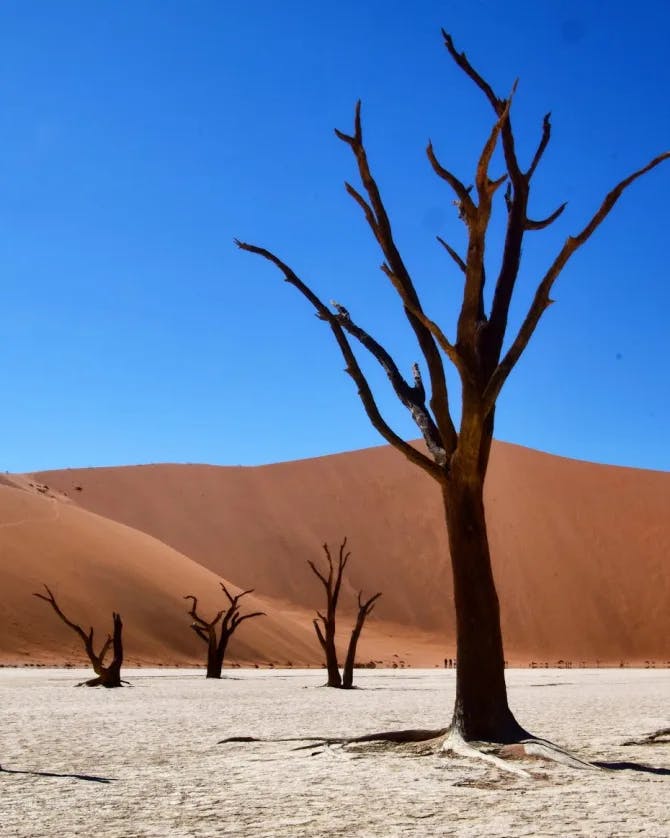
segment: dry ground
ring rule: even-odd
[[[525,726],[591,759],[645,763],[665,770],[665,774],[625,770],[592,772],[533,764],[546,777],[527,780],[500,774],[482,764],[433,756],[413,757],[394,752],[348,752],[338,747],[295,751],[285,743],[216,744],[223,737],[243,734],[271,737],[326,734],[334,736],[405,727],[439,727],[445,723],[453,696],[455,672],[440,670],[359,671],[360,690],[346,692],[319,688],[323,672],[228,670],[225,681],[207,682],[202,672],[154,670],[125,671],[134,688],[108,691],[72,688],[84,674],[73,670],[0,669],[0,835],[18,838],[44,835],[128,838],[139,836],[386,836],[670,836],[670,743],[647,747],[622,747],[622,741],[670,725],[670,670],[509,670],[510,702]]]

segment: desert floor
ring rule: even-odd
[[[622,747],[623,741],[670,725],[670,670],[508,670],[510,704],[526,727],[593,760],[645,764],[661,769],[654,773],[631,770],[596,771],[569,769],[553,764],[532,762],[533,780],[502,774],[478,761],[384,751],[347,751],[338,746],[295,751],[288,743],[216,744],[225,736],[349,735],[405,727],[439,727],[446,722],[453,697],[455,672],[442,670],[381,670],[357,672],[360,689],[350,692],[322,689],[323,671],[230,670],[221,682],[206,681],[201,670],[126,670],[132,688],[108,691],[73,688],[86,673],[73,670],[0,669],[0,834],[17,838],[32,836],[239,836],[577,836],[670,835],[670,745]]]

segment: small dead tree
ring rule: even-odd
[[[317,618],[313,620],[315,631],[326,658],[326,666],[328,674],[327,686],[337,688],[351,688],[353,681],[353,668],[357,643],[365,621],[381,593],[378,593],[369,600],[362,602],[362,591],[358,596],[359,609],[356,623],[350,641],[343,674],[341,677],[335,643],[336,625],[336,615],[343,574],[351,554],[346,550],[347,538],[345,537],[339,548],[338,558],[335,563],[327,544],[322,544],[328,565],[328,575],[323,574],[310,559],[307,563],[323,585],[326,595],[326,614],[317,611]]]
[[[438,236],[438,240],[463,277],[459,314],[453,338],[426,312],[406,260],[402,257],[378,183],[373,176],[363,138],[360,101],[355,108],[353,133],[334,132],[351,151],[362,187],[345,182],[345,189],[359,207],[383,255],[381,269],[397,293],[408,324],[415,336],[428,374],[426,381],[418,363],[413,366],[411,379],[405,376],[389,352],[338,303],[327,305],[293,269],[270,250],[236,239],[237,247],[268,260],[307,301],[332,332],[371,424],[387,442],[434,480],[443,501],[453,580],[458,662],[455,703],[445,749],[453,750],[466,742],[515,743],[529,739],[529,734],[517,721],[508,705],[499,604],[490,555],[484,506],[484,485],[489,461],[497,402],[502,390],[552,301],[551,294],[556,280],[576,252],[590,239],[630,185],[669,158],[670,152],[662,153],[615,185],[580,231],[567,237],[541,278],[521,324],[510,335],[509,316],[519,274],[524,238],[550,226],[565,211],[565,202],[547,217],[535,219],[529,207],[533,178],[551,139],[550,114],[544,117],[539,140],[528,163],[521,159],[510,111],[517,84],[506,97],[500,97],[453,42],[449,33],[441,31],[449,57],[482,94],[493,112],[492,126],[481,148],[471,185],[441,164],[430,141],[425,152],[433,171],[452,190],[458,217],[465,229],[464,255]],[[356,343],[369,352],[385,372],[398,399],[408,410],[426,443],[423,451],[407,442],[386,422],[352,346]],[[507,225],[504,241],[496,261],[485,259],[489,225],[497,198],[502,194]],[[460,381],[460,423],[455,425],[444,362],[454,365]],[[504,169],[500,174],[489,171],[497,147],[501,147]],[[487,283],[492,284],[492,295],[484,294]]]
[[[358,595],[358,612],[355,625],[352,631],[344,666],[342,680],[342,687],[346,689],[352,688],[353,684],[353,672],[358,641],[366,619],[373,609],[376,601],[381,595],[381,591],[377,593],[363,602],[362,595],[362,590]]]
[[[326,597],[326,614],[317,611],[317,619],[312,620],[317,637],[326,657],[326,666],[328,674],[327,686],[337,688],[341,687],[342,683],[335,644],[336,620],[336,614],[343,572],[350,557],[350,552],[345,552],[347,540],[346,536],[340,546],[336,567],[333,561],[328,545],[324,542],[323,547],[328,563],[328,572],[327,576],[321,573],[312,560],[308,560],[309,566],[324,586]]]
[[[108,688],[121,687],[123,683],[120,674],[123,661],[122,626],[121,615],[113,611],[113,634],[107,636],[99,653],[94,652],[94,630],[91,626],[87,634],[80,626],[69,619],[62,611],[49,587],[45,584],[46,595],[39,593],[33,595],[49,603],[61,620],[79,636],[83,643],[87,655],[97,677],[81,683],[76,686],[102,686]],[[111,647],[113,654],[110,665],[104,665],[105,658]]]
[[[220,610],[212,620],[208,621],[197,613],[198,599],[192,595],[188,595],[183,598],[192,601],[192,605],[188,613],[193,619],[191,627],[198,636],[208,645],[207,666],[206,678],[220,679],[228,643],[232,635],[243,621],[260,616],[265,616],[265,612],[259,611],[241,615],[239,602],[245,595],[253,593],[253,589],[245,590],[234,596],[229,591],[222,581],[221,587],[229,603],[227,609]],[[217,638],[217,627],[220,622],[220,630]]]

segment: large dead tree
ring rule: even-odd
[[[361,210],[384,256],[381,268],[398,295],[421,352],[428,381],[416,363],[408,380],[386,349],[361,327],[344,307],[334,302],[330,308],[279,256],[257,245],[236,241],[238,247],[269,260],[308,301],[331,329],[370,421],[384,439],[436,481],[443,498],[453,578],[458,660],[455,704],[448,739],[449,743],[477,740],[510,744],[528,736],[509,709],[504,674],[504,659],[498,600],[491,564],[483,499],[484,480],[488,466],[497,398],[549,305],[553,284],[576,251],[584,245],[614,207],[626,188],[670,156],[667,151],[619,182],[606,196],[597,211],[577,234],[569,235],[540,280],[526,314],[504,349],[511,301],[519,272],[524,237],[549,226],[564,212],[565,203],[545,218],[535,219],[529,208],[532,180],[551,139],[550,114],[544,117],[539,141],[529,162],[519,160],[510,111],[516,84],[508,97],[500,98],[443,30],[444,43],[451,58],[485,97],[493,112],[492,126],[480,152],[471,186],[444,166],[429,141],[426,154],[434,172],[450,189],[468,241],[463,255],[444,239],[438,239],[463,277],[462,301],[453,339],[424,309],[406,261],[401,256],[379,188],[371,172],[363,138],[360,102],[356,105],[353,134],[334,132],[352,151],[363,188],[344,186]],[[352,347],[353,342],[360,344],[383,367],[398,398],[409,411],[421,433],[427,449],[421,451],[401,438],[385,421]],[[485,244],[495,198],[502,193],[508,224],[489,306],[485,305]],[[444,366],[445,358],[456,368],[460,381],[461,419],[457,429],[452,418]],[[501,145],[504,171],[489,173],[495,149]]]
[[[122,623],[120,614],[113,612],[113,635],[108,635],[98,654],[94,649],[94,628],[90,627],[88,633],[66,616],[59,606],[52,591],[45,585],[46,594],[36,593],[34,595],[50,604],[54,611],[63,622],[79,636],[97,677],[78,684],[92,687],[101,686],[108,688],[122,687],[121,670],[123,659]],[[105,659],[111,647],[112,659],[108,666],[104,664]]]
[[[227,608],[220,610],[212,620],[207,620],[197,613],[198,599],[192,595],[188,595],[183,598],[193,602],[188,613],[193,620],[191,627],[198,636],[206,643],[208,648],[206,677],[220,679],[226,652],[229,640],[243,621],[260,616],[266,616],[264,612],[258,611],[241,615],[239,602],[245,595],[253,593],[253,589],[243,591],[236,595],[232,595],[222,581],[220,586],[228,601]],[[217,637],[217,626],[219,629]]]
[[[336,562],[333,558],[326,542],[322,545],[327,560],[328,572],[323,574],[312,560],[308,560],[308,565],[323,585],[326,596],[326,607],[325,614],[317,610],[317,618],[313,620],[315,632],[325,655],[327,672],[327,687],[350,689],[353,685],[353,670],[357,645],[365,620],[372,610],[375,602],[382,594],[378,593],[366,601],[362,601],[362,591],[358,596],[358,612],[356,622],[350,639],[342,677],[340,671],[335,641],[336,631],[336,616],[343,574],[351,554],[346,550],[347,540],[346,536],[340,546]]]

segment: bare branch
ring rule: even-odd
[[[467,187],[452,173],[443,167],[437,159],[431,140],[429,141],[426,149],[426,153],[433,169],[437,175],[449,184],[457,197],[457,205],[459,209],[459,216],[463,218],[467,223],[474,217],[476,210],[475,204],[470,196],[471,187]]]
[[[541,281],[529,310],[513,342],[491,377],[484,393],[483,401],[486,413],[492,409],[505,381],[527,345],[543,313],[553,302],[549,296],[554,282],[573,254],[586,242],[607,216],[627,187],[640,177],[648,172],[670,157],[670,151],[658,156],[645,166],[619,182],[607,195],[597,211],[578,235],[568,237],[560,252]]]
[[[321,628],[317,620],[313,620],[313,625],[315,629],[316,634],[320,644],[325,651],[326,648],[326,640]]]
[[[526,230],[541,230],[546,228],[560,217],[567,205],[567,202],[564,202],[548,217],[542,220],[536,221],[526,218],[525,224],[524,226]]]
[[[108,634],[107,638],[104,643],[98,657],[101,665],[103,664],[106,655],[113,643],[112,636]]]
[[[612,189],[605,198],[601,206],[581,232],[573,239],[576,243],[569,251],[568,256],[589,239],[592,234],[607,216],[626,188],[639,178],[666,160],[670,158],[670,150],[657,156],[645,166],[625,178]],[[568,247],[569,239],[564,248]]]
[[[184,599],[188,600],[192,600],[192,605],[190,611],[186,612],[192,617],[197,618],[196,612],[197,608],[197,604],[198,600],[194,595],[184,595]]]
[[[422,308],[412,280],[394,240],[390,222],[376,182],[372,176],[363,142],[361,123],[361,104],[359,99],[355,111],[355,128],[353,137],[336,130],[336,135],[350,146],[355,156],[360,177],[370,202],[369,208],[358,193],[350,192],[363,208],[367,219],[385,257],[404,289],[404,296],[411,300],[414,308]],[[427,363],[431,387],[431,398],[430,405],[445,448],[451,452],[455,449],[457,437],[450,413],[446,380],[442,361],[439,351],[431,334],[405,306],[405,313]],[[404,454],[411,459],[412,455],[405,449]],[[438,480],[437,473],[432,474]]]
[[[464,52],[460,53],[456,50],[451,36],[443,28],[442,33],[448,51],[455,62],[485,95],[497,115],[501,115],[505,107],[506,100],[498,98],[490,85],[473,67],[468,60]],[[503,148],[507,169],[515,188],[519,188],[526,184],[526,180],[520,168],[517,160],[513,133],[509,117],[502,126],[502,134]]]
[[[350,196],[356,201],[363,210],[365,216],[372,231],[377,239],[378,222],[372,209],[359,192],[349,183],[345,181],[345,189]]]
[[[480,208],[486,203],[493,193],[507,178],[506,174],[494,181],[489,180],[488,169],[502,127],[508,118],[516,83],[499,115],[481,152],[476,171],[476,182],[480,203]]]
[[[200,625],[196,623],[191,624],[192,629],[201,639],[207,643],[209,642],[209,635],[207,631]]]
[[[353,322],[347,309],[333,300],[332,304],[336,311],[336,317],[341,326],[361,343],[379,363],[386,373],[396,395],[400,401],[409,411],[420,430],[435,461],[442,465],[445,461],[445,453],[439,431],[425,403],[425,391],[419,375],[419,387],[409,385],[400,372],[394,360],[382,346],[364,330]]]
[[[233,619],[233,630],[242,622],[248,619],[254,618],[260,616],[266,616],[266,612],[257,611],[259,612],[253,612],[246,614],[242,615],[236,614]]]
[[[322,546],[328,563],[329,569],[329,585],[332,581],[333,569],[333,562],[331,554],[327,543],[325,541]]]
[[[464,274],[466,271],[466,265],[462,258],[458,254],[450,245],[439,236],[436,236],[437,241],[441,244]]]
[[[246,595],[253,593],[254,589],[249,589],[241,591],[240,593],[234,596],[230,593],[224,583],[221,580],[220,584],[221,588],[232,606],[236,606],[240,599]]]
[[[363,373],[343,330],[336,317],[330,310],[298,276],[283,262],[268,250],[236,240],[237,246],[241,249],[261,256],[274,264],[283,272],[285,280],[296,288],[315,308],[319,317],[328,323],[347,365],[345,369],[357,385],[359,396],[370,421],[383,438],[407,457],[410,461],[419,466],[438,481],[444,479],[441,470],[427,457],[396,434],[385,421],[380,413],[370,387]]]
[[[378,598],[382,596],[382,592],[377,593],[364,602],[362,600],[362,590],[358,594],[358,603],[359,611],[364,612],[366,616],[370,614],[374,607],[374,604]]]
[[[81,626],[68,619],[64,613],[60,608],[52,592],[48,586],[44,583],[44,587],[47,592],[46,596],[39,593],[32,594],[36,597],[48,602],[63,622],[80,636],[85,646],[87,651],[93,651],[92,645],[93,639],[93,628],[91,627],[87,635],[81,627]]]
[[[320,572],[316,567],[312,560],[307,560],[307,562],[310,567],[315,574],[321,581],[326,588],[328,588],[328,581]]]
[[[497,113],[502,106],[502,102],[496,96],[490,85],[477,72],[468,61],[465,52],[460,53],[456,50],[451,35],[442,28],[441,32],[448,50],[450,54],[459,67],[470,77],[485,95]]]
[[[547,113],[543,119],[543,126],[541,139],[530,166],[525,175],[527,181],[530,181],[539,163],[550,140],[551,134],[551,113]]]
[[[457,349],[448,339],[439,326],[424,313],[422,309],[415,307],[409,298],[405,298],[403,288],[387,264],[381,264],[381,269],[390,279],[398,291],[406,308],[418,319],[433,336],[442,350],[452,362],[459,372],[462,378],[468,378],[469,374],[464,362]]]
[[[236,603],[236,598],[232,596],[223,582],[220,582],[220,586],[225,595],[229,601],[231,606],[234,606]]]
[[[347,542],[347,537],[344,537],[339,549],[337,569],[334,578],[333,583],[329,589],[328,613],[334,615],[337,607],[343,575],[345,569],[351,554],[348,551],[345,553]]]

